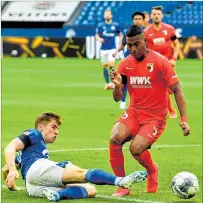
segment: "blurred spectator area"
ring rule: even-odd
[[[80,14],[75,21],[75,25],[89,25],[89,24],[93,25],[103,20],[103,13],[105,9],[109,8],[113,11],[114,21],[119,22],[120,25],[127,25],[132,23],[131,15],[136,11],[146,11],[150,13],[152,6],[158,6],[162,5],[164,10],[164,22],[175,25],[182,24],[193,24],[202,25],[202,12],[203,8],[202,6],[202,2],[198,2],[192,1],[189,2],[185,1],[165,1],[167,2],[159,1],[144,2],[136,1],[125,1],[127,2],[121,1],[92,1],[86,3],[82,9]]]

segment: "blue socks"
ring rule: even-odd
[[[127,90],[127,86],[126,84],[123,90],[123,93],[121,101],[124,102],[126,101]]]
[[[85,176],[85,180],[88,182],[98,185],[119,185],[119,183],[122,178],[123,177],[118,177],[102,170],[98,169],[90,169],[92,170],[88,170]],[[88,192],[84,187],[80,186],[73,186],[68,188],[62,189],[58,191],[57,192],[60,197],[60,199],[80,199],[87,198],[88,196]]]
[[[106,83],[109,83],[110,82],[109,77],[109,73],[107,68],[103,68],[103,72]]]
[[[88,171],[85,176],[85,180],[88,182],[98,185],[116,185],[116,179],[118,179],[118,177],[116,177],[116,176],[102,170],[98,169],[92,169]]]
[[[81,199],[86,198],[88,197],[88,193],[86,189],[81,186],[73,186],[68,188],[67,188],[59,190],[60,191],[57,191],[60,197],[60,199]]]

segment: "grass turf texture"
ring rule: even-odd
[[[122,112],[119,108],[119,103],[113,102],[111,91],[103,91],[104,82],[102,69],[99,60],[57,59],[14,59],[3,59],[2,64],[2,151],[11,139],[18,135],[25,129],[34,127],[34,119],[42,112],[51,110],[62,114],[65,123],[61,126],[60,133],[53,145],[48,146],[49,150],[88,148],[107,148],[110,131],[115,121]],[[131,195],[122,200],[112,199],[108,199],[116,187],[104,186],[97,186],[98,195],[104,195],[93,199],[77,200],[72,200],[73,203],[80,202],[96,203],[113,202],[129,202],[130,200],[134,202],[153,203],[178,203],[182,202],[195,203],[200,203],[202,199],[202,147],[189,146],[191,147],[182,147],[168,148],[160,147],[152,148],[151,151],[153,158],[159,166],[160,178],[160,183],[159,192],[155,194],[147,194],[145,191],[145,183],[140,183],[132,186]],[[202,63],[198,60],[177,61],[177,72],[181,82],[187,101],[189,123],[191,127],[191,135],[188,137],[184,137],[179,126],[179,119],[168,119],[167,128],[161,138],[157,141],[156,145],[193,145],[202,143]],[[108,159],[108,150],[94,150],[87,151],[50,152],[51,159],[56,161],[69,160],[75,164],[85,168],[100,168],[112,172]],[[198,178],[200,182],[200,189],[195,197],[189,200],[181,200],[173,195],[170,187],[173,176],[177,173],[183,171],[188,171],[194,173]],[[12,203],[16,202],[27,203],[47,202],[49,200],[43,199],[35,199],[29,198],[25,190],[14,192],[10,192],[6,189],[2,187],[2,202],[7,203]],[[126,172],[129,173],[136,170],[141,170],[142,168],[131,156],[127,148],[124,150],[125,156]],[[17,181],[17,185],[23,187],[24,184],[21,178]],[[1,163],[4,164],[4,156]],[[128,143],[124,146],[128,147]]]

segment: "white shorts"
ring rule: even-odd
[[[110,62],[115,62],[115,58],[113,57],[113,53],[117,52],[116,51],[116,49],[111,49],[109,50],[100,50],[100,60],[103,66],[104,65],[105,65],[109,63]]]
[[[38,160],[32,164],[27,173],[26,178],[26,188],[29,194],[29,196],[36,197],[44,197],[43,193],[43,189],[49,187],[49,189],[53,189],[55,191],[62,189],[63,185],[62,180],[62,175],[64,170],[65,169],[56,165],[57,162],[52,161],[47,159],[40,159]]]

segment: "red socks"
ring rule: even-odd
[[[151,156],[150,152],[147,150],[146,150],[139,156],[134,156],[134,160],[135,158],[145,169],[146,167],[146,169],[148,173],[152,173],[156,172],[156,167],[155,167],[153,162]]]
[[[109,144],[110,159],[110,163],[115,175],[120,177],[124,177],[125,176],[124,161],[124,156],[122,150],[122,145],[115,145]]]
[[[115,145],[109,144],[110,158],[110,163],[115,175],[120,177],[124,177],[125,175],[124,160],[124,156],[122,150],[122,145]],[[156,167],[155,167],[151,157],[150,151],[146,150],[139,156],[134,156],[134,160],[135,159],[146,169],[148,173],[152,173],[156,172]]]

